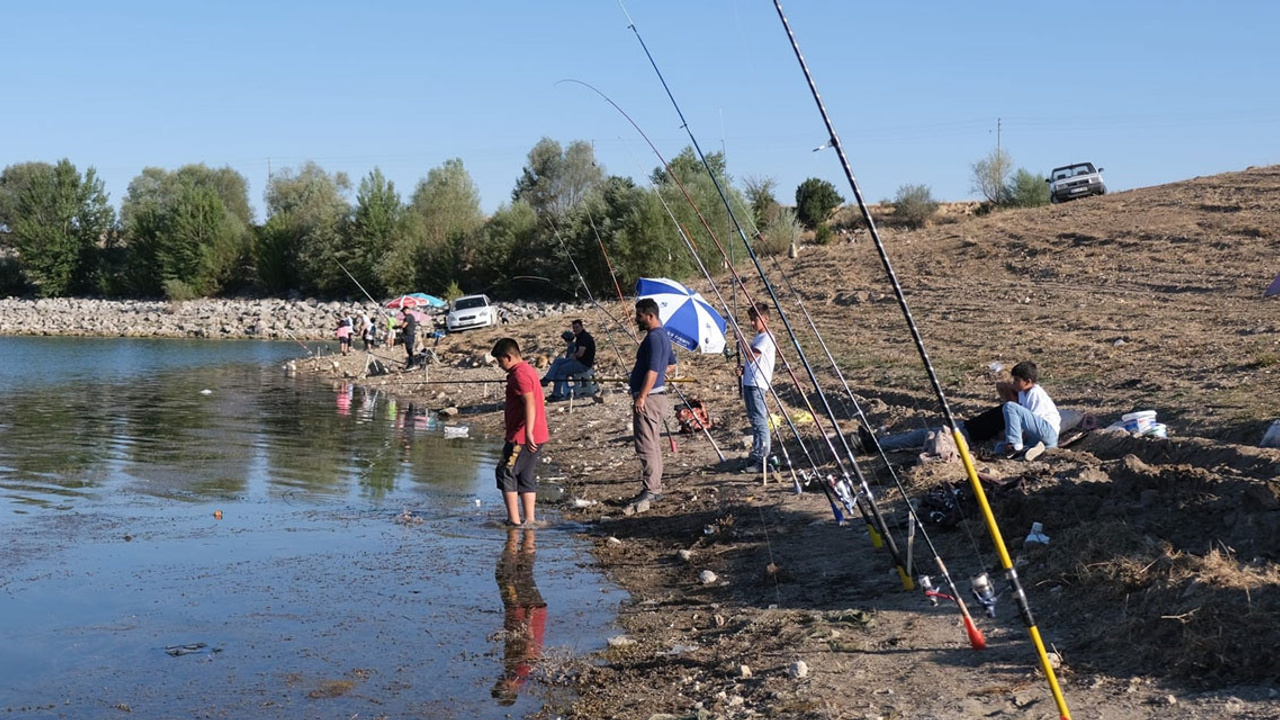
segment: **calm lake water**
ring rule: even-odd
[[[552,515],[548,529],[510,533],[495,526],[503,515],[491,475],[499,438],[457,438],[422,410],[346,384],[286,376],[280,365],[302,353],[298,345],[274,343],[0,338],[0,385],[6,404],[0,427],[0,711],[19,717],[247,717],[280,718],[519,717],[565,699],[540,679],[570,656],[600,649],[622,595],[591,568],[585,544]]]

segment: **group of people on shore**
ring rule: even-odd
[[[555,384],[550,400],[567,397],[569,381],[594,367],[595,342],[579,319],[572,321],[572,332],[565,332],[566,349],[541,379],[523,357],[516,339],[504,337],[490,351],[507,375],[504,409],[505,442],[495,476],[507,511],[506,523],[512,527],[536,523],[536,470],[541,451],[550,438],[541,386]],[[663,498],[663,460],[660,432],[668,412],[667,385],[675,361],[670,338],[663,327],[656,301],[644,297],[635,303],[635,325],[643,333],[628,380],[635,451],[640,463],[641,491],[627,503],[631,509],[644,509]],[[1048,448],[1056,447],[1062,420],[1053,400],[1039,383],[1036,363],[1024,360],[1011,370],[1012,381],[996,383],[1000,405],[959,425],[972,442],[1004,437],[995,444],[996,452],[1010,459],[1034,460]],[[752,445],[741,471],[749,474],[761,473],[769,461],[771,428],[767,405],[777,353],[776,342],[768,326],[771,312],[763,302],[748,307],[748,317],[755,334],[750,342],[742,341],[741,393],[752,433]],[[854,445],[864,451],[909,449],[921,446],[927,429],[876,439],[866,427],[860,427]]]
[[[347,355],[351,352],[355,339],[363,340],[363,350],[368,351],[382,346],[393,347],[398,343],[406,350],[406,367],[412,367],[421,348],[419,340],[434,335],[439,336],[437,330],[433,327],[430,333],[420,332],[423,324],[418,314],[405,308],[400,314],[385,313],[385,325],[366,314],[357,318],[349,316],[340,319],[336,331],[341,355]]]

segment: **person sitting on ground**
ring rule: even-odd
[[[1004,435],[1005,439],[997,444],[996,451],[1011,458],[1018,457],[1029,461],[1037,458],[1047,447],[1056,447],[1062,420],[1054,404],[1042,387],[1037,384],[1038,370],[1034,362],[1023,362],[1015,366],[1011,372],[1013,381],[996,383],[996,390],[1003,403],[970,419],[957,422],[968,444],[984,442]],[[876,438],[864,427],[859,427],[856,445],[865,452],[875,452],[877,447],[886,452],[902,450],[920,450],[932,433],[946,432],[946,428],[925,428]],[[1018,415],[1016,431],[1010,433],[1010,415]]]
[[[507,525],[513,527],[535,523],[536,473],[541,448],[549,439],[543,396],[539,386],[536,371],[523,360],[517,340],[503,337],[494,346],[491,352],[507,375],[507,382],[504,408],[505,442],[495,473],[498,488],[502,493],[507,514]]]
[[[565,356],[556,359],[542,379],[542,384],[554,383],[553,391],[550,399],[558,400],[567,398],[569,393],[567,379],[590,370],[594,365],[596,350],[596,343],[593,337],[587,332],[581,319],[574,319],[571,325],[571,338],[566,338],[566,342],[572,342]]]
[[[1047,448],[1056,447],[1061,425],[1061,417],[1054,402],[1038,383],[1038,368],[1034,362],[1025,361],[1015,365],[1011,371],[1012,379],[1010,383],[997,383],[997,391],[1001,394],[1005,437],[1004,442],[997,445],[996,450],[1010,458],[1021,457],[1027,460],[1034,460]]]

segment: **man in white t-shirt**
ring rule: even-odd
[[[1003,452],[1009,456],[1032,460],[1041,455],[1046,447],[1056,447],[1061,425],[1061,418],[1054,402],[1038,383],[1038,369],[1034,362],[1026,361],[1017,364],[1011,371],[1012,383],[998,385],[998,390],[1004,402],[1002,408],[1004,421],[1005,439],[998,452]]]
[[[743,472],[749,474],[761,473],[768,458],[770,447],[770,431],[765,397],[769,389],[776,360],[776,348],[773,340],[767,329],[769,309],[765,303],[760,302],[749,308],[748,313],[753,330],[757,333],[749,346],[743,348],[744,365],[741,369],[742,379],[742,392],[752,430],[753,444]]]

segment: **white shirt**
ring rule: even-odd
[[[775,365],[776,357],[776,348],[772,339],[766,331],[755,336],[751,344],[751,348],[757,355],[756,360],[750,360],[745,363],[743,375],[743,385],[754,387],[765,389],[770,386]]]
[[[1035,415],[1045,420],[1054,428],[1055,432],[1060,432],[1061,418],[1055,404],[1040,385],[1035,384],[1027,391],[1020,391],[1018,397],[1018,403],[1029,410]]]

